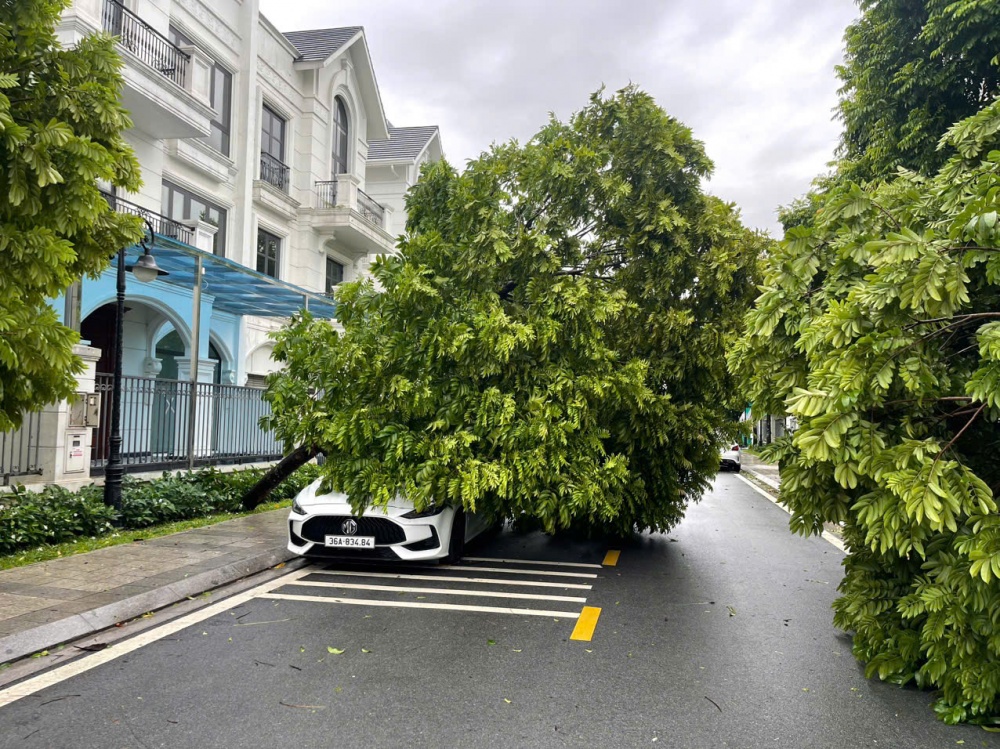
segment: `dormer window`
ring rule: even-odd
[[[347,109],[341,97],[335,97],[335,115],[333,133],[332,166],[332,176],[348,172],[349,133]]]

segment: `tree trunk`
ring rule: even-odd
[[[241,504],[244,510],[248,511],[252,510],[265,501],[270,492],[295,471],[318,454],[318,448],[304,445],[297,448],[272,467],[241,499]]]

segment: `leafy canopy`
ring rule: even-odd
[[[947,152],[936,148],[940,136],[954,123],[976,113],[1000,93],[1000,4],[994,0],[857,0],[863,15],[845,31],[846,60],[837,70],[842,82],[840,112],[844,125],[838,169],[844,176],[858,182],[889,177],[900,166],[928,175],[935,173],[947,160]]]
[[[782,500],[792,510],[791,528],[802,533],[820,533],[824,522],[843,523],[849,555],[834,618],[837,625],[854,633],[854,650],[873,676],[942,690],[935,708],[946,721],[981,720],[1000,714],[1000,522],[995,495],[1000,486],[1000,431],[1000,106],[1000,99],[950,129],[941,144],[951,158],[930,178],[906,170],[890,181],[862,186],[841,180],[821,198],[811,225],[793,228],[768,262],[761,295],[747,319],[749,331],[731,354],[734,368],[748,383],[759,412],[790,412],[799,418],[799,430],[776,443],[769,456],[781,462]]]
[[[698,497],[718,467],[717,431],[727,427],[727,406],[741,407],[724,364],[725,347],[754,287],[756,258],[765,240],[743,229],[733,209],[699,188],[712,166],[689,130],[663,112],[648,95],[630,87],[606,98],[600,91],[568,123],[553,120],[530,141],[495,146],[459,174],[444,162],[428,167],[408,197],[409,225],[396,256],[380,257],[372,267],[373,280],[343,284],[336,295],[342,332],[304,315],[279,334],[274,356],[288,367],[271,378],[268,393],[278,434],[290,443],[316,445],[328,456],[323,469],[328,484],[349,494],[356,506],[383,504],[400,492],[421,507],[448,502],[492,515],[537,517],[549,530],[580,523],[623,533],[635,526],[666,529],[681,519],[686,501]]]
[[[121,87],[120,64],[111,38],[104,35],[84,38],[75,49],[61,49],[53,31],[68,0],[10,0],[0,5],[0,431],[19,425],[22,413],[68,396],[76,389],[74,375],[81,367],[71,348],[78,336],[63,325],[48,302],[85,274],[98,274],[118,249],[141,236],[137,218],[112,213],[96,187],[99,179],[133,192],[141,185],[138,164],[121,133],[132,124],[118,102]]]

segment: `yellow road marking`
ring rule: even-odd
[[[602,563],[604,567],[605,566],[616,566],[618,562],[620,551],[618,550],[609,550],[606,555]]]
[[[579,616],[570,639],[578,641],[591,641],[599,617],[601,612],[601,608],[584,606]]]

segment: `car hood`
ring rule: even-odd
[[[322,506],[329,512],[349,515],[353,514],[348,496],[342,492],[336,492],[318,493],[320,488],[321,480],[317,479],[299,492],[295,500],[304,510],[313,511]],[[369,507],[365,509],[364,515],[400,515],[414,509],[413,503],[398,495],[385,508],[379,507]]]

